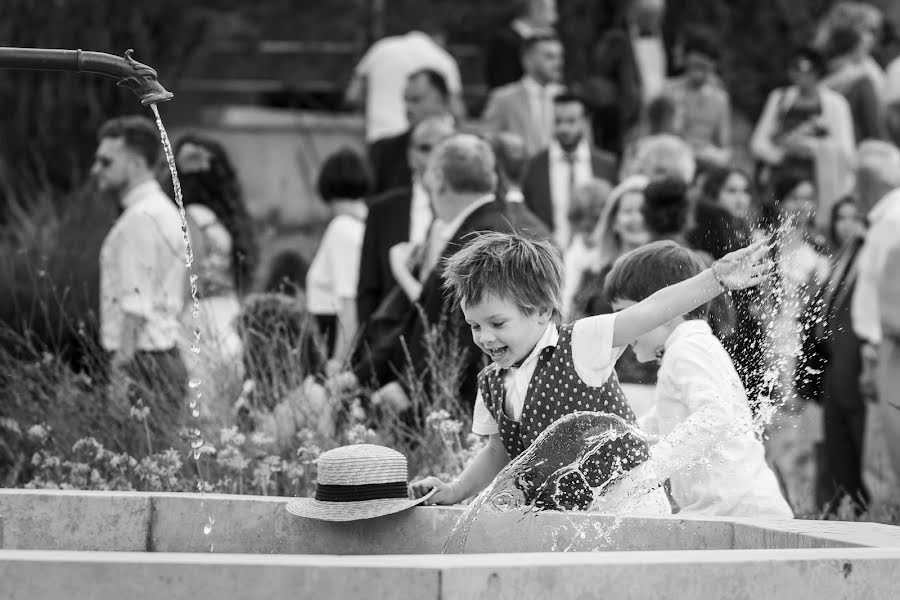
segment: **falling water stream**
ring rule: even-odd
[[[200,315],[197,276],[193,271],[193,263],[194,257],[190,239],[187,219],[180,182],[178,177],[173,149],[160,115],[157,104],[150,104],[160,135],[166,158],[173,182],[176,203],[180,214],[182,232],[185,245],[185,263],[189,277],[190,290],[192,302],[192,316],[194,320],[193,338],[190,350],[195,366],[199,366],[201,349],[200,344],[201,332],[197,322]],[[201,509],[206,515],[202,533],[210,539],[209,547],[210,553],[215,549],[210,537],[215,520],[205,503],[205,495],[208,485],[202,474],[201,464],[204,442],[199,425],[199,419],[201,414],[200,403],[202,399],[201,380],[193,376],[189,381],[189,392],[191,396],[189,404],[191,415],[195,420],[193,426],[189,428],[190,442],[193,458],[196,464],[198,476],[197,490],[201,495]],[[200,372],[199,368],[194,370],[195,373]]]

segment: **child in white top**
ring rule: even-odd
[[[650,459],[631,473],[631,485],[646,486],[670,479],[671,493],[682,514],[768,518],[793,518],[792,510],[782,495],[777,480],[765,461],[763,445],[756,435],[745,390],[729,356],[706,322],[708,306],[702,306],[635,338],[632,344],[637,359],[642,362],[660,360],[654,408],[641,421],[642,429],[659,440],[651,446]],[[695,253],[671,241],[648,244],[618,259],[606,279],[605,292],[615,310],[626,310],[667,286],[690,278],[704,271],[703,262]]]
[[[460,305],[478,346],[494,360],[481,374],[472,431],[490,436],[489,443],[454,482],[446,483],[433,476],[412,484],[411,491],[416,499],[437,488],[429,502],[436,504],[454,504],[482,491],[509,461],[523,452],[554,419],[579,410],[610,412],[633,422],[634,416],[624,403],[612,367],[626,344],[719,295],[726,289],[740,289],[763,281],[772,267],[762,242],[731,254],[698,275],[660,291],[641,302],[616,314],[584,319],[557,329],[563,271],[559,251],[547,242],[536,242],[514,234],[489,233],[481,235],[449,259],[444,268],[445,284]],[[627,470],[647,459],[644,443],[630,440],[605,455],[607,462],[622,462]],[[601,464],[599,471],[611,471]]]

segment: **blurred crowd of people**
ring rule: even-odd
[[[863,2],[836,3],[807,47],[798,48],[786,69],[788,84],[772,91],[748,141],[735,139],[730,98],[720,61],[724,42],[711,30],[688,24],[672,48],[661,37],[664,0],[629,0],[619,24],[598,39],[586,81],[565,82],[563,45],[555,31],[556,9],[554,0],[522,0],[516,18],[495,33],[485,49],[485,79],[491,90],[480,118],[465,114],[459,68],[437,34],[417,31],[376,41],[357,65],[346,98],[365,109],[366,153],[345,148],[326,158],[316,188],[333,213],[314,258],[300,281],[301,265],[275,264],[268,288],[302,296],[326,343],[325,377],[348,371],[392,401],[403,403],[403,372],[429,380],[427,337],[433,325],[444,323],[462,358],[459,399],[470,411],[483,359],[456,307],[446,303],[440,265],[477,232],[516,230],[553,241],[565,257],[564,320],[612,311],[603,293],[605,277],[618,256],[655,240],[671,240],[695,250],[708,262],[773,232],[777,273],[766,289],[734,293],[714,311],[713,329],[732,356],[756,411],[772,400],[805,399],[822,405],[824,435],[816,494],[817,505],[831,511],[846,496],[862,511],[870,499],[862,474],[866,412],[880,412],[895,469],[900,473],[900,397],[894,384],[900,360],[900,170],[900,58],[884,68],[871,57],[884,21],[880,11]],[[178,141],[176,154],[194,246],[205,333],[225,339],[222,346],[239,358],[243,344],[233,324],[256,263],[256,250],[234,171],[222,147],[196,135]],[[103,343],[121,364],[150,364],[173,373],[173,349],[188,347],[171,334],[173,311],[132,301],[106,311],[143,314],[140,324],[116,321]],[[653,384],[656,371],[626,353],[616,367],[622,382]],[[98,151],[95,172],[102,181],[122,159],[121,147]],[[105,254],[110,274],[146,258],[119,248]],[[147,180],[145,172],[119,184],[127,216],[135,184]],[[134,148],[128,129],[101,132],[101,140],[120,140]],[[160,282],[176,299],[190,296],[174,282]],[[128,284],[114,281],[108,295],[128,296]]]

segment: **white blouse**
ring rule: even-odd
[[[306,284],[307,309],[310,313],[318,315],[335,315],[339,312],[341,301],[356,299],[359,275],[361,250],[365,228],[364,220],[345,214],[341,214],[334,217],[327,227],[319,247],[307,273]]]

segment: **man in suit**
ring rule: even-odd
[[[532,157],[526,166],[522,186],[522,193],[526,204],[545,224],[553,232],[554,240],[561,249],[567,248],[571,237],[569,228],[568,213],[574,191],[579,186],[595,178],[604,180],[611,185],[616,181],[616,161],[613,155],[591,147],[587,137],[588,120],[585,106],[580,97],[565,92],[554,99],[554,138],[549,147]]]
[[[353,370],[360,381],[368,381],[373,374],[381,385],[395,380],[411,366],[423,390],[430,391],[433,372],[429,370],[427,334],[432,326],[442,326],[446,328],[440,337],[452,355],[438,357],[444,367],[457,360],[461,373],[459,396],[454,396],[468,409],[473,408],[477,385],[477,375],[483,364],[483,359],[458,308],[445,299],[440,263],[456,252],[473,236],[485,231],[509,231],[514,230],[501,202],[494,199],[497,180],[495,158],[488,143],[474,135],[457,134],[441,142],[430,157],[424,178],[431,197],[436,220],[423,252],[417,252],[412,244],[400,243],[391,250],[391,261],[397,283],[409,299],[421,307],[421,312],[412,310],[390,345],[380,347]],[[417,253],[419,258],[416,270],[409,267]]]
[[[868,505],[869,495],[863,481],[863,445],[867,408],[859,383],[861,371],[861,341],[853,331],[850,312],[851,300],[856,283],[857,259],[862,240],[858,238],[850,241],[838,257],[827,284],[822,290],[814,305],[820,310],[812,331],[825,362],[822,370],[821,397],[823,408],[824,435],[822,460],[816,493],[816,505],[832,514],[836,511],[843,497],[848,496],[859,513]]]
[[[522,58],[525,75],[518,81],[494,90],[490,95],[483,117],[489,129],[495,132],[510,132],[521,136],[525,143],[529,157],[549,145],[552,133],[553,99],[561,90],[560,84],[563,64],[563,46],[557,38],[549,36],[539,36],[525,41]]]
[[[522,51],[526,40],[537,35],[552,35],[557,17],[556,0],[517,0],[518,11],[515,19],[498,30],[490,40],[485,53],[485,82],[490,90],[517,81],[523,76]]]
[[[402,133],[377,140],[369,147],[369,156],[374,182],[374,193],[379,194],[395,188],[408,187],[412,184],[412,175],[411,166],[407,158],[407,150],[410,144],[411,133],[415,126],[428,117],[443,116],[447,121],[452,123],[451,102],[450,92],[445,77],[434,69],[423,69],[410,74],[404,93],[404,98],[409,128]]]
[[[357,314],[360,324],[366,324],[396,284],[389,262],[389,249],[398,243],[410,241],[414,244],[423,244],[433,218],[430,201],[422,183],[422,176],[429,156],[434,146],[453,132],[453,123],[442,117],[428,117],[415,126],[408,148],[403,148],[403,155],[413,167],[413,185],[396,188],[372,200],[367,217],[362,249],[357,297]]]
[[[665,0],[627,0],[624,26],[609,30],[599,41],[593,52],[592,63],[584,89],[595,118],[593,122],[595,143],[601,148],[621,157],[629,134],[639,123],[645,108],[663,91],[669,63],[662,34],[662,21],[665,10]]]

